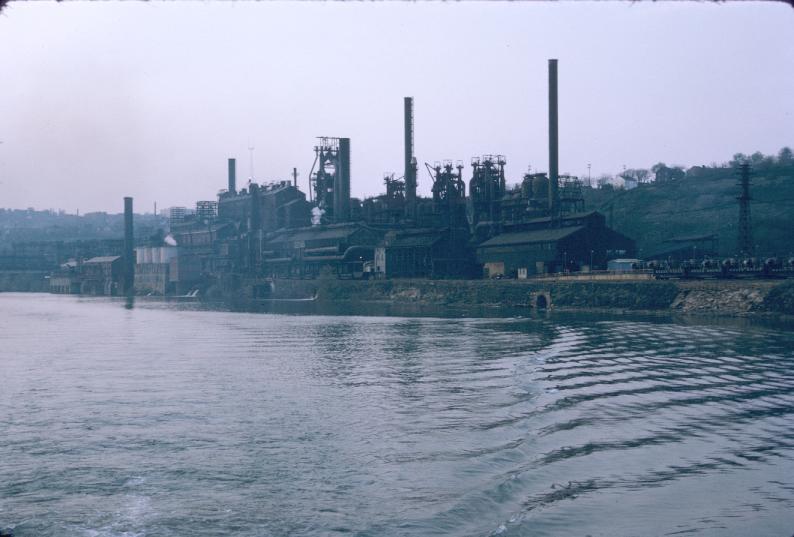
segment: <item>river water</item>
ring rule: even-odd
[[[139,301],[129,310],[119,301],[65,296],[0,294],[0,526],[20,536],[284,536],[289,535],[452,536],[653,536],[657,535],[790,536],[794,531],[794,333],[784,328],[750,324],[684,324],[658,319],[558,315],[515,318],[388,317],[337,315],[290,315],[199,310],[197,306]]]

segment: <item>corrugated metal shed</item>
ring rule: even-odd
[[[100,257],[95,257],[85,261],[85,264],[92,264],[111,263],[121,258],[121,256],[98,256]]]
[[[409,233],[397,235],[388,239],[386,243],[387,248],[401,248],[424,247],[431,247],[440,241],[444,236],[440,233],[437,232],[433,233],[429,233],[413,234]]]
[[[317,226],[290,231],[286,231],[278,233],[271,239],[267,242],[273,243],[276,242],[339,239],[343,239],[348,237],[359,230],[365,227],[359,224],[341,224],[337,225],[329,225]]]
[[[560,221],[567,221],[579,219],[588,218],[596,215],[600,216],[600,213],[597,211],[584,211],[586,212],[568,213],[560,216]],[[541,217],[539,218],[532,219],[525,222],[527,225],[536,224],[541,224],[550,222],[551,218],[549,217]]]
[[[568,227],[526,231],[500,234],[480,244],[478,248],[498,246],[528,244],[544,242],[551,242],[558,241],[575,233],[584,229],[584,226]]]

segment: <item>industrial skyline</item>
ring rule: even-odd
[[[225,158],[236,157],[247,171],[250,146],[255,147],[256,181],[289,180],[296,166],[301,190],[306,190],[317,135],[351,138],[351,195],[362,198],[384,192],[383,172],[404,173],[402,97],[414,96],[414,153],[418,162],[417,193],[428,197],[432,184],[423,164],[448,159],[467,163],[474,155],[505,154],[508,181],[516,184],[527,170],[548,171],[544,69],[547,57],[561,59],[560,172],[580,175],[618,172],[623,166],[648,167],[657,161],[687,165],[724,161],[735,151],[772,153],[793,141],[794,45],[787,38],[794,23],[794,12],[784,4],[710,5],[387,4],[383,5],[314,4],[108,4],[10,4],[0,20],[0,57],[9,75],[0,90],[0,184],[3,206],[115,211],[121,196],[134,196],[139,212],[214,198],[225,177]],[[327,28],[334,28],[334,40],[328,40]]]

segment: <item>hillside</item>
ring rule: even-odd
[[[124,236],[123,214],[91,213],[79,216],[51,211],[0,209],[0,252],[9,251],[14,243],[111,239],[119,239]],[[166,223],[165,219],[148,214],[134,214],[135,235],[139,237],[147,237],[153,234]]]
[[[636,240],[640,255],[664,248],[665,239],[715,233],[719,238],[719,250],[721,255],[731,256],[736,254],[737,229],[739,208],[735,197],[739,194],[738,178],[734,169],[729,167],[696,167],[689,170],[683,179],[643,184],[631,190],[610,188],[585,188],[586,208],[602,211],[614,228]],[[751,191],[751,213],[753,236],[757,255],[764,256],[790,256],[794,250],[794,166],[774,165],[754,170]]]

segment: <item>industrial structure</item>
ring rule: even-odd
[[[751,172],[749,163],[742,163],[739,167],[741,194],[736,198],[739,202],[739,213],[737,250],[741,255],[751,256],[753,252],[750,213],[750,203],[751,199],[750,192],[750,180]]]
[[[608,228],[602,214],[585,211],[580,182],[575,177],[559,176],[557,60],[548,60],[549,173],[525,173],[516,185],[508,181],[506,156],[488,153],[471,159],[468,178],[463,161],[444,160],[425,165],[431,182],[431,198],[417,195],[419,179],[414,134],[414,99],[406,96],[403,101],[404,157],[402,178],[390,172],[384,175],[385,194],[362,200],[351,197],[351,139],[344,137],[319,137],[314,147],[314,159],[309,176],[308,196],[297,187],[297,169],[293,167],[291,180],[237,185],[236,159],[228,158],[226,185],[215,200],[198,201],[194,213],[184,208],[171,208],[169,235],[138,243],[137,266],[131,266],[132,238],[125,230],[123,288],[146,294],[186,294],[220,281],[250,278],[312,278],[325,274],[343,278],[427,277],[432,278],[520,277],[564,271],[585,271],[606,267],[608,258],[634,256],[634,241]],[[59,289],[71,288],[67,280],[58,280]],[[125,197],[125,210],[131,210],[132,200]]]
[[[125,295],[130,296],[134,291],[135,263],[134,248],[133,209],[133,198],[129,197],[124,197],[124,240],[123,263],[123,290]]]
[[[184,268],[173,283],[190,278],[180,288],[226,273],[272,277],[316,277],[324,272],[341,277],[525,277],[531,274],[604,268],[609,257],[633,255],[634,242],[607,227],[603,215],[585,211],[580,181],[575,177],[559,176],[557,60],[549,60],[549,173],[526,173],[518,184],[510,187],[506,174],[507,158],[499,154],[487,154],[470,159],[470,177],[466,178],[462,161],[445,160],[425,165],[432,183],[432,198],[417,195],[418,177],[414,138],[414,99],[406,96],[403,102],[404,154],[402,178],[390,173],[384,174],[385,193],[362,201],[351,197],[351,140],[344,137],[319,136],[309,177],[308,197],[297,186],[297,170],[293,168],[292,180],[265,184],[250,183],[244,188],[237,190],[235,159],[228,159],[228,187],[220,193],[216,208],[208,202],[198,203],[195,216],[172,221],[170,232],[180,253],[169,262]],[[158,288],[163,289],[162,276],[157,276]]]
[[[406,219],[410,221],[416,219],[417,187],[417,161],[414,155],[414,130],[413,97],[404,97],[404,136],[405,140],[404,157],[404,165],[405,205],[405,213]]]
[[[319,143],[314,147],[315,155],[315,161],[313,167],[317,166],[317,171],[311,174],[310,195],[313,189],[315,205],[317,210],[316,216],[319,224],[339,223],[348,221],[350,214],[350,138],[343,138],[321,137]]]

